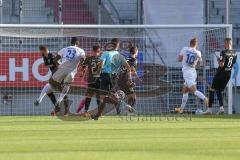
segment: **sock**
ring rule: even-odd
[[[209,94],[209,106],[207,107],[211,108],[214,101],[214,91],[210,91]]]
[[[54,96],[53,92],[47,94],[54,106],[55,106],[56,102],[57,102],[56,99],[55,94]]]
[[[194,94],[202,100],[204,100],[206,98],[204,94],[197,90],[197,91],[194,92]]]
[[[223,105],[223,99],[222,92],[220,91],[215,92],[217,93],[217,97],[219,102],[220,107],[224,106]]]
[[[38,99],[38,101],[40,104],[43,98],[44,98],[46,94],[52,92],[52,88],[50,84],[48,83],[47,83],[42,90],[40,95]]]
[[[182,100],[181,109],[184,109],[188,100],[188,93],[184,93],[186,94],[183,94]]]
[[[88,111],[91,100],[91,98],[87,97],[85,101],[85,112],[87,112]]]
[[[103,103],[102,101],[98,107],[98,113],[95,115],[98,117],[100,117],[103,111],[105,106],[105,102],[103,100]]]
[[[68,96],[65,96],[63,101],[64,103],[65,109],[65,113],[68,113],[69,111],[69,101]]]
[[[96,98],[97,98],[96,102],[97,100],[97,105],[99,106],[101,102],[100,100],[100,96],[97,95]]]
[[[60,104],[61,103],[63,99],[66,95],[68,92],[70,88],[70,86],[69,85],[65,85],[63,88],[61,93],[58,99],[57,103]]]

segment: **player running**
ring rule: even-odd
[[[212,114],[212,105],[214,101],[214,96],[215,92],[217,93],[217,97],[219,102],[220,107],[218,112],[216,113],[219,114],[223,114],[224,112],[223,99],[222,92],[225,88],[229,81],[231,76],[231,71],[233,67],[233,65],[236,63],[237,57],[236,51],[232,50],[232,42],[231,38],[226,38],[224,41],[224,48],[225,48],[222,52],[221,50],[220,56],[218,60],[219,64],[219,66],[213,80],[212,85],[209,92],[209,104],[208,109],[202,114]]]
[[[175,108],[175,111],[179,113],[183,113],[185,107],[188,99],[188,93],[190,92],[204,101],[205,105],[208,106],[208,99],[204,94],[197,90],[196,85],[197,72],[196,71],[196,66],[198,63],[198,62],[202,60],[201,56],[201,52],[198,50],[197,49],[198,45],[198,41],[197,38],[193,38],[190,42],[190,47],[184,47],[181,51],[178,57],[178,61],[181,62],[182,62],[182,67],[183,77],[185,81],[183,88],[183,94],[181,107],[177,108]]]
[[[86,66],[87,71],[84,72],[88,72],[88,76],[87,80],[88,82],[88,86],[86,96],[79,104],[79,106],[77,109],[77,113],[79,113],[84,106],[85,104],[85,114],[88,111],[91,100],[94,95],[95,94],[97,98],[97,102],[98,106],[100,104],[99,95],[99,91],[98,91],[100,87],[100,78],[99,80],[101,69],[100,71],[99,63],[101,62],[100,60],[101,48],[99,44],[93,46],[93,55],[86,58],[84,62],[83,61],[83,66]]]
[[[74,36],[71,40],[71,46],[61,49],[55,59],[54,58],[55,62],[59,61],[61,58],[62,62],[58,67],[58,68],[54,73],[50,79],[48,84],[44,87],[42,92],[45,93],[49,93],[53,91],[53,90],[57,90],[61,92],[61,93],[56,103],[55,108],[55,113],[59,112],[60,110],[59,106],[68,92],[70,88],[70,84],[73,80],[77,72],[77,69],[79,65],[83,62],[85,58],[85,54],[84,50],[78,47],[80,41],[76,38]]]
[[[54,54],[50,53],[47,46],[41,45],[39,48],[40,53],[42,56],[45,66],[47,66],[51,72],[52,75],[57,69],[59,64],[59,63],[54,60],[55,57]],[[40,93],[46,95],[46,93],[55,107],[57,100],[56,102],[56,98],[53,92],[45,93],[46,92],[42,93]],[[69,101],[67,96],[64,97],[65,113],[66,113],[69,107],[69,103],[68,103]],[[34,103],[37,107],[40,104],[44,96],[40,96]]]

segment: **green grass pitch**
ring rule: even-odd
[[[97,121],[75,122],[77,121],[63,121],[53,117],[12,117],[0,117],[0,160],[6,160],[11,159],[28,160],[32,159],[37,160],[104,160],[170,160],[174,159],[179,160],[220,160],[224,159],[229,160],[240,160],[240,117],[236,116],[230,116],[216,117],[212,116],[205,118],[193,117],[191,121],[129,121],[121,120],[116,117],[105,117]]]

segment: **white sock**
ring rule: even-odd
[[[38,99],[38,101],[40,104],[42,100],[46,95],[46,94],[52,91],[52,88],[50,84],[48,83],[47,83],[42,90],[40,95]]]
[[[70,88],[70,86],[69,85],[65,85],[63,88],[61,93],[57,101],[58,105],[59,104],[61,103],[68,92]]]
[[[203,100],[206,98],[204,94],[197,90],[197,91],[194,92],[194,94],[198,97]]]
[[[182,101],[181,108],[184,109],[188,100],[188,93],[184,93],[186,94],[183,94]]]

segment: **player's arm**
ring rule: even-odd
[[[64,53],[65,48],[64,50],[64,48],[59,51],[58,52],[56,56],[55,56],[53,61],[56,65],[62,57]]]
[[[104,64],[106,60],[106,56],[107,58],[106,52],[103,52],[100,58],[100,62],[98,64],[98,69],[97,73],[100,74],[104,65]]]
[[[180,52],[177,59],[178,59],[179,62],[182,62],[183,60],[183,53],[185,49],[184,47]]]
[[[219,66],[220,67],[222,67],[220,68],[224,67],[224,61],[225,57],[223,52],[222,51],[218,60]]]
[[[134,76],[139,80],[137,81],[142,81],[141,77],[140,79],[139,76],[137,74],[136,68],[134,67],[135,66],[131,67],[131,72],[133,73],[133,77]]]

